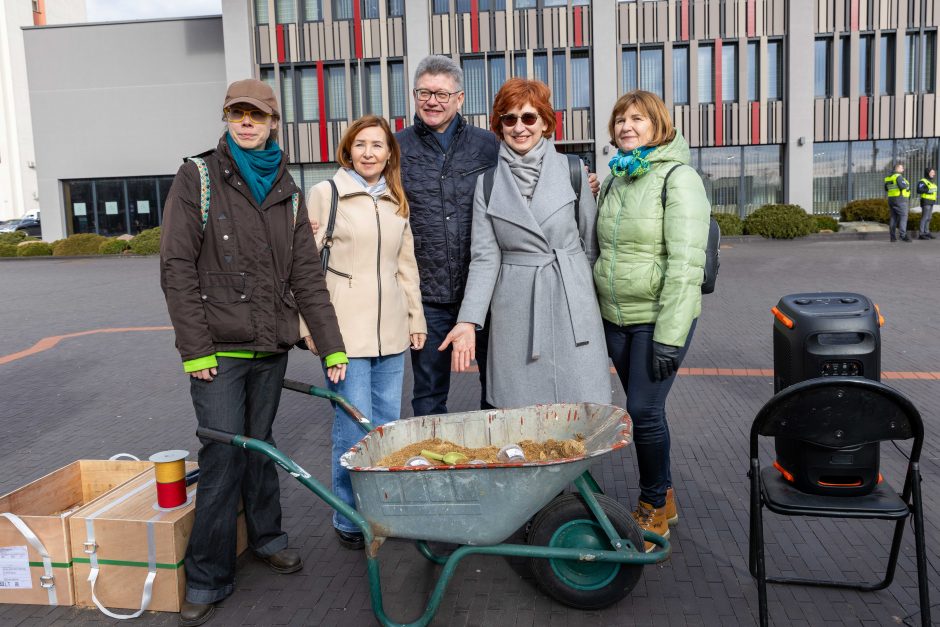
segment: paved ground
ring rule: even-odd
[[[171,331],[159,330],[88,334],[64,338],[49,349],[17,359],[7,358],[44,338],[104,328],[161,327],[169,324],[158,283],[156,258],[16,261],[0,263],[0,494],[78,458],[103,458],[120,451],[144,455],[170,448],[198,449],[186,378],[180,371]],[[747,430],[756,411],[772,395],[771,377],[743,371],[733,376],[680,375],[668,404],[673,444],[673,471],[682,519],[673,536],[674,556],[664,565],[648,568],[631,596],[604,611],[582,612],[558,605],[535,587],[522,561],[496,558],[469,559],[460,566],[433,625],[748,625],[757,622],[757,592],[747,570]],[[735,243],[723,250],[718,292],[705,298],[700,324],[685,367],[772,369],[770,307],[785,293],[820,290],[858,291],[878,301],[887,320],[883,333],[883,370],[894,372],[938,372],[940,242],[820,241]],[[339,548],[330,528],[328,508],[288,476],[282,475],[284,524],[307,566],[296,576],[277,576],[251,557],[241,559],[236,593],[221,605],[215,625],[374,625],[362,556]],[[867,578],[886,556],[889,524],[768,518],[768,553],[775,568],[791,573]],[[828,590],[771,587],[769,594],[773,625],[883,625],[910,622],[918,609],[911,534],[906,535],[897,579],[887,591],[865,594]],[[940,505],[934,483],[940,475],[940,376],[887,381],[909,396],[924,414],[928,432],[923,463],[932,598],[940,605]],[[324,402],[286,392],[275,432],[283,449],[321,480],[328,480],[330,410]],[[400,621],[417,617],[437,573],[407,542],[389,541],[380,552],[387,611]],[[113,622],[94,610],[0,605],[0,625],[103,624]],[[630,450],[596,465],[596,475],[607,493],[631,507],[637,497],[635,464]],[[451,410],[472,410],[478,391],[474,374],[455,376]],[[288,376],[317,383],[323,379],[310,356],[292,353]],[[900,483],[902,458],[891,446],[882,448],[883,471],[889,482]],[[175,625],[176,615],[149,613],[137,621],[152,625]],[[621,388],[612,376],[618,404],[624,402]]]

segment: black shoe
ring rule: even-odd
[[[896,237],[892,235],[890,238],[890,242],[894,243],[895,241],[896,243]]]
[[[918,239],[923,240],[931,239],[925,234],[921,233],[918,235]]]
[[[334,527],[337,536],[340,544],[345,548],[351,550],[364,550],[364,537],[362,533],[358,532],[347,532]]]
[[[907,236],[904,236],[900,238],[901,241],[907,243],[912,243],[912,242],[911,238]]]
[[[179,616],[179,624],[183,627],[193,627],[204,624],[212,617],[215,609],[215,604],[211,603],[207,604],[200,604],[184,601],[181,606]]]
[[[285,549],[268,556],[258,556],[261,560],[268,564],[271,569],[280,574],[288,574],[296,572],[303,568],[303,563],[298,553],[289,549]]]

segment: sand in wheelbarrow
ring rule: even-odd
[[[466,455],[468,460],[479,460],[489,463],[498,463],[497,454],[502,446],[491,446],[479,448],[468,448],[447,440],[437,439],[428,439],[409,445],[381,459],[378,466],[383,467],[395,467],[404,466],[409,458],[420,455],[422,450],[426,450],[441,454],[456,452]],[[584,438],[580,433],[573,439],[559,440],[549,439],[543,442],[537,442],[530,440],[523,440],[517,443],[523,451],[526,461],[541,461],[567,459],[584,455],[586,450],[583,442]],[[440,461],[429,459],[432,465],[447,465]]]

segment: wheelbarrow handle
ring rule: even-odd
[[[347,401],[344,397],[330,390],[322,388],[305,383],[288,379],[284,379],[282,386],[287,389],[326,399],[337,404],[367,433],[374,429],[371,423],[360,410]]]
[[[237,436],[237,434],[209,428],[205,427],[198,427],[196,431],[197,436],[201,438],[210,440],[224,444],[234,444],[234,440]]]

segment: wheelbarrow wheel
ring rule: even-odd
[[[539,587],[559,602],[581,609],[599,609],[617,602],[629,594],[642,576],[642,566],[612,562],[595,562],[533,558],[531,562],[532,573]],[[532,521],[527,541],[530,545],[601,550],[612,549],[609,539],[579,494],[567,494],[556,498],[538,513]],[[594,494],[620,537],[628,540],[642,552],[644,545],[641,531],[627,509],[615,500],[602,494]]]

